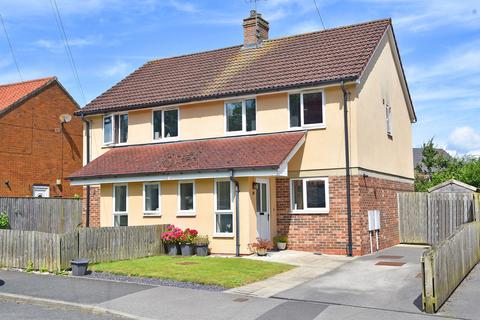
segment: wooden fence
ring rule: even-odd
[[[0,230],[0,266],[4,267],[23,268],[32,267],[37,270],[44,269],[51,271],[56,271],[68,268],[72,259],[81,258],[87,258],[93,263],[137,258],[164,254],[164,247],[161,240],[161,233],[165,231],[165,225],[117,227],[105,228],[82,228],[66,234],[57,234],[32,231],[10,230]]]
[[[424,244],[438,244],[455,232],[460,225],[473,221],[477,214],[480,218],[478,203],[478,195],[463,193],[422,193],[409,192],[398,194],[399,231],[401,243]]]
[[[9,217],[10,227],[13,230],[36,231],[51,233],[65,233],[75,230],[82,222],[82,203],[81,199],[49,198],[26,198],[0,197],[0,212],[7,212]]]
[[[429,313],[436,313],[462,281],[480,260],[480,221],[475,221],[459,227],[456,232],[438,245],[423,253],[422,260],[423,288],[422,300],[425,311]]]

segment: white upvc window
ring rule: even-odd
[[[322,177],[324,178],[313,178],[291,179],[290,183],[291,201],[291,213],[329,213],[329,193],[328,178]]]
[[[178,216],[195,216],[195,181],[179,181],[178,186]]]
[[[173,140],[177,139],[179,135],[179,126],[180,112],[179,108],[168,108],[170,109],[153,110],[152,115],[153,139],[154,141],[158,141]]]
[[[154,183],[143,183],[143,211],[145,216],[161,216],[161,187],[159,181]]]
[[[128,185],[124,184],[114,184],[113,187],[113,226],[128,226]]]
[[[249,98],[247,99],[243,99],[228,101],[226,101],[224,106],[225,124],[225,133],[230,134],[234,134],[250,132],[256,132],[256,98]]]
[[[390,136],[392,136],[393,131],[392,130],[392,111],[391,107],[389,103],[386,103],[385,106],[386,118],[386,122],[387,134]]]
[[[128,113],[122,113],[118,114],[107,115],[103,117],[103,141],[105,145],[112,144],[122,144],[127,143],[128,139]]]
[[[113,115],[103,116],[103,143],[105,144],[109,144],[113,143],[113,139],[114,135],[113,133],[114,123]]]
[[[233,186],[232,182],[228,179],[216,179],[214,182],[214,207],[215,211],[214,218],[214,236],[219,237],[233,237]]]
[[[325,127],[325,98],[323,90],[316,90],[318,91],[298,92],[289,94],[289,128],[321,128]]]

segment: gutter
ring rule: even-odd
[[[83,115],[82,116],[82,121],[85,123],[86,127],[86,163],[87,165],[90,161],[90,123],[87,119],[86,121]],[[90,185],[86,185],[86,217],[85,226],[89,228],[90,222],[90,210],[91,212],[90,203]]]
[[[87,111],[81,109],[73,113],[78,116],[104,114],[112,112],[128,111],[133,110],[147,109],[155,107],[169,106],[173,105],[184,104],[199,103],[245,96],[275,93],[300,89],[307,89],[319,86],[335,86],[342,83],[348,84],[351,83],[356,83],[358,76],[351,76],[343,78],[323,81],[317,81],[306,84],[301,84],[287,85],[276,87],[269,87],[260,89],[218,94],[214,94],[206,96],[197,96],[186,98],[181,98],[169,100],[159,101],[129,105],[118,106],[114,106],[98,110],[98,109]],[[88,104],[87,106],[84,108],[88,108]]]
[[[344,103],[344,125],[345,147],[345,162],[346,190],[347,212],[347,232],[348,234],[347,255],[351,257],[353,255],[352,234],[352,221],[351,202],[350,169],[349,146],[349,140],[348,117],[348,98],[349,92],[345,89],[345,84],[342,80],[341,84],[341,88],[343,93]]]
[[[230,181],[234,183],[235,187],[235,203],[236,207],[235,212],[235,241],[236,245],[235,254],[238,258],[240,255],[240,234],[239,203],[239,182],[234,177],[234,171],[232,168],[231,171]]]

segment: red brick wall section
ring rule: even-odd
[[[57,84],[52,84],[40,93],[24,102],[10,112],[0,117],[0,136],[2,140],[0,150],[0,196],[32,196],[32,185],[37,184],[50,185],[50,197],[73,197],[82,193],[82,187],[73,187],[65,178],[82,167],[82,123],[79,118],[73,117],[72,121],[65,124],[62,132],[59,118],[61,114],[68,113],[72,115],[76,108],[74,103]],[[61,178],[61,185],[57,187],[56,180]]]
[[[330,209],[329,214],[290,214],[290,195],[289,178],[277,178],[276,188],[277,196],[277,226],[279,234],[287,235],[289,239],[289,248],[296,250],[313,251],[329,254],[339,254],[343,255],[347,253],[347,226],[345,177],[329,177]],[[409,183],[404,183],[381,179],[358,176],[351,176],[351,185],[352,225],[353,255],[362,255],[368,253],[370,249],[368,231],[368,210],[379,209],[381,213],[380,247],[385,248],[398,243],[398,228],[396,191],[413,191],[413,185]]]
[[[90,186],[90,212],[89,227],[100,227],[100,186]],[[83,187],[82,215],[82,221],[84,226],[86,226],[86,218],[87,200],[86,202],[87,196],[87,187]]]

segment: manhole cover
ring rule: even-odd
[[[183,261],[185,262],[178,262],[175,264],[182,265],[194,265],[199,263],[195,262]]]
[[[384,261],[380,261],[375,264],[375,265],[384,266],[402,266],[406,263],[404,262],[396,262]]]
[[[399,259],[403,258],[403,256],[393,255],[382,255],[375,257],[378,259]]]

